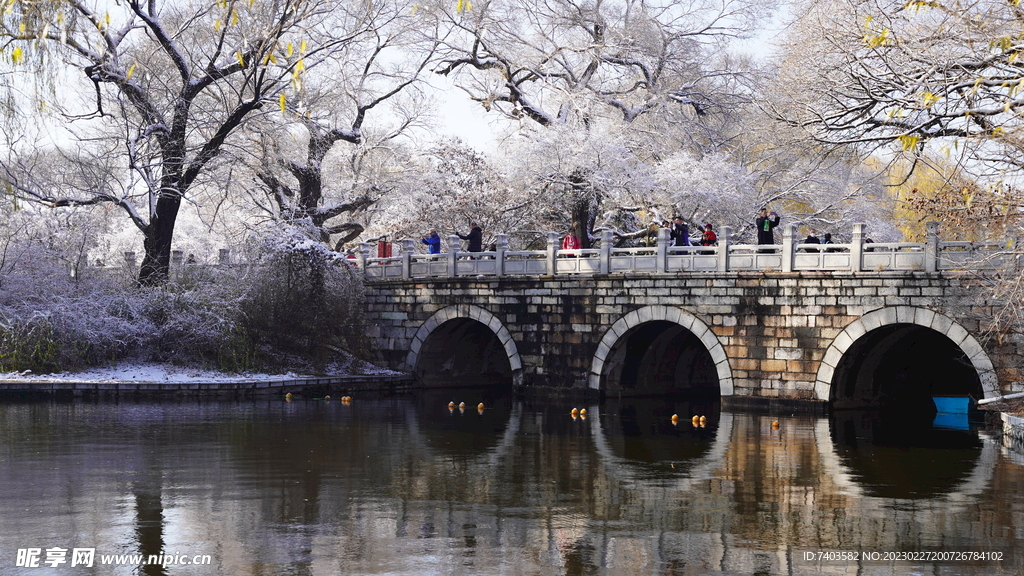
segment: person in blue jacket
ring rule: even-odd
[[[430,235],[422,239],[421,241],[428,246],[428,254],[439,254],[441,251],[441,239],[436,230],[431,230]]]

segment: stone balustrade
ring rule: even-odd
[[[731,228],[725,226],[716,246],[673,246],[668,228],[659,229],[655,247],[614,248],[611,231],[602,231],[599,249],[560,250],[560,235],[548,231],[546,250],[508,251],[508,235],[499,234],[493,251],[471,253],[460,250],[460,238],[454,234],[449,240],[449,252],[439,254],[416,254],[416,241],[409,239],[398,242],[398,253],[395,257],[375,258],[370,256],[371,244],[361,243],[355,262],[369,280],[428,278],[628,274],[718,273],[744,271],[782,272],[817,271],[874,272],[939,272],[949,270],[992,270],[1007,266],[1018,266],[1020,253],[1012,246],[973,242],[940,242],[937,222],[928,222],[925,243],[867,243],[863,224],[854,224],[849,244],[800,244],[794,224],[784,227],[781,245],[731,244]]]

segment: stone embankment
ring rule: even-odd
[[[158,381],[132,381],[45,379],[14,379],[0,380],[0,394],[40,394],[70,396],[114,396],[127,395],[150,396],[241,396],[282,395],[288,393],[309,397],[318,397],[363,391],[383,391],[388,392],[409,390],[413,381],[411,375],[402,373],[350,375],[323,377],[285,377],[274,379],[216,381],[192,380]]]

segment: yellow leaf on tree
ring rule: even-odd
[[[239,18],[238,14],[236,10],[232,10],[232,18],[231,25],[233,26],[238,24],[239,22]]]
[[[286,51],[286,55],[290,57],[293,54],[294,50],[293,44],[290,41],[287,45]]]
[[[904,151],[908,151],[916,148],[919,141],[919,136],[913,135],[900,135],[898,139]]]
[[[215,26],[215,31],[220,31],[222,26],[222,22],[219,18],[215,21],[214,28]]]
[[[23,62],[24,56],[23,49],[20,47],[15,47],[11,53],[11,60],[13,64],[19,64]]]
[[[236,58],[239,63],[243,68],[246,66],[245,61],[243,56],[240,52],[236,52]]]
[[[281,93],[279,97],[279,106],[282,113],[286,112],[286,97],[284,93]]]
[[[130,67],[126,74],[126,79],[129,80],[131,79],[133,75],[136,68],[136,64],[133,63]]]
[[[936,102],[940,99],[938,96],[930,92],[924,92],[922,95],[922,101],[925,108],[929,108]]]

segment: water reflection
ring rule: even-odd
[[[933,426],[933,417],[916,418],[906,414],[881,413],[860,411],[839,411],[832,417],[831,426],[832,437],[838,457],[867,495],[885,498],[901,498],[908,499],[933,498],[961,492],[961,484],[972,485],[984,480],[975,476],[985,444],[977,432],[948,429]],[[988,471],[991,467],[991,462],[980,467]]]
[[[200,571],[188,566],[98,566],[78,573],[105,574],[506,574],[896,574],[1012,574],[1021,569],[1019,526],[1024,526],[1024,460],[979,433],[908,429],[851,413],[834,418],[773,417],[720,411],[718,404],[648,399],[590,405],[586,419],[570,417],[571,404],[529,402],[467,389],[404,398],[356,399],[351,405],[314,401],[0,404],[0,574],[43,574],[42,570],[14,566],[19,547],[95,547],[98,554],[211,554],[214,563]],[[996,550],[1004,553],[1004,562],[865,562],[806,560],[805,552],[851,551]],[[708,416],[704,428],[689,423],[694,413]],[[466,402],[466,410],[448,410],[448,402]]]

